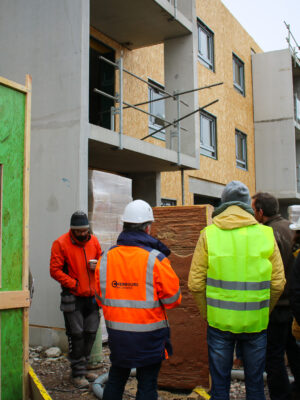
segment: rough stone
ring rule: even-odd
[[[48,348],[45,352],[45,355],[49,358],[55,358],[59,357],[62,353],[60,348],[56,347],[50,347],[52,348]]]
[[[155,223],[153,223],[151,233],[167,245],[171,251],[169,259],[173,268],[179,277],[182,295],[182,303],[180,307],[167,311],[171,329],[171,337],[174,355],[163,363],[159,377],[159,386],[177,389],[187,389],[192,390],[195,386],[209,387],[208,354],[206,336],[206,323],[201,317],[195,302],[187,287],[188,276],[193,253],[201,231],[211,220],[212,206],[179,206],[177,207],[160,207],[154,208]]]

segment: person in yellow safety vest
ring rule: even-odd
[[[112,365],[109,372],[109,377],[104,389],[103,400],[121,400],[126,382],[129,376],[131,368],[136,368],[137,372],[138,387],[136,399],[143,400],[157,400],[157,380],[162,360],[172,354],[170,339],[170,331],[166,311],[179,305],[181,301],[181,295],[178,278],[171,266],[168,257],[170,250],[161,242],[150,235],[151,225],[154,220],[152,210],[149,204],[142,200],[136,200],[126,205],[122,219],[124,224],[122,233],[118,237],[117,244],[101,257],[96,268],[96,297],[98,304],[102,307],[108,333],[108,342],[111,353],[110,357]]]
[[[213,223],[201,232],[193,257],[189,275],[188,286],[194,297],[203,318],[208,321],[207,336],[210,375],[212,379],[211,400],[229,400],[229,396],[234,349],[236,342],[240,346],[244,365],[247,400],[265,400],[263,376],[265,365],[265,356],[267,339],[266,332],[270,313],[284,289],[285,279],[283,266],[278,247],[275,240],[272,228],[258,224],[254,217],[248,188],[242,182],[232,181],[226,185],[221,197],[221,205],[213,212]]]

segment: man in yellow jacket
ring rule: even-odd
[[[247,400],[265,400],[263,377],[267,337],[266,332],[270,313],[284,289],[285,279],[282,261],[274,236],[272,228],[258,224],[254,217],[248,188],[242,182],[232,181],[224,189],[221,199],[221,206],[213,212],[213,224],[207,227],[201,232],[194,254],[190,270],[188,286],[196,301],[202,316],[208,322],[207,337],[210,373],[212,378],[211,400],[229,400],[231,373],[235,343],[239,343],[244,364]]]

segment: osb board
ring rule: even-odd
[[[0,163],[3,167],[2,176],[2,264],[2,281],[1,290],[22,290],[22,285],[23,229],[23,174],[24,152],[25,103],[26,95],[11,88],[0,85]]]
[[[0,315],[1,339],[1,400],[10,400],[14,399],[19,400],[23,399],[23,309],[14,309],[12,310],[1,311]]]
[[[193,194],[189,192],[188,182],[189,176],[225,185],[232,180],[241,180],[248,186],[252,195],[255,191],[255,166],[253,110],[251,57],[251,48],[256,52],[261,52],[260,48],[240,24],[226,8],[220,0],[196,0],[196,14],[214,33],[215,72],[210,70],[197,61],[198,71],[198,87],[224,81],[223,85],[198,92],[200,107],[218,98],[220,101],[206,110],[217,117],[217,160],[200,155],[200,169],[185,173],[185,204],[189,205],[193,204]],[[126,49],[97,32],[99,39],[116,49],[116,58],[120,56],[122,49],[124,58],[124,67],[145,79],[150,78],[164,85],[164,60],[163,45],[153,46],[132,51]],[[124,110],[124,132],[140,139],[148,133],[148,116],[134,110]],[[161,197],[177,199],[177,204],[182,204],[180,173],[167,172],[161,174]],[[146,85],[129,76],[124,73],[124,99],[133,104],[148,99],[148,89]],[[232,59],[233,52],[245,62],[245,81],[246,93],[245,97],[236,91],[233,86]],[[236,167],[235,142],[235,129],[239,129],[247,135],[247,155],[248,171]],[[157,145],[165,146],[164,142],[152,138],[146,140]],[[147,111],[149,105],[143,106]],[[117,76],[116,91],[118,86],[118,78]]]
[[[200,170],[188,171],[185,180],[185,204],[193,204],[193,195],[188,192],[188,176],[225,185],[232,180],[241,180],[248,186],[251,194],[255,194],[255,163],[254,140],[253,105],[251,56],[251,49],[258,53],[262,50],[240,24],[226,8],[220,0],[196,0],[196,14],[214,33],[215,71],[211,71],[198,61],[198,87],[224,81],[223,85],[198,92],[199,106],[207,104],[216,99],[220,101],[206,110],[217,117],[217,160],[200,155]],[[176,175],[168,172],[161,175],[161,189],[162,197],[175,198],[181,205],[181,184]],[[247,134],[247,153],[248,171],[243,170],[236,167],[235,142],[235,128]],[[233,51],[245,64],[245,97],[236,91],[233,85],[232,56]]]
[[[171,337],[174,353],[172,357],[163,363],[159,378],[159,386],[180,389],[192,389],[197,386],[209,387],[208,359],[206,337],[206,324],[202,319],[192,296],[188,290],[187,284],[189,271],[194,249],[198,240],[200,232],[211,220],[212,206],[184,206],[182,207],[160,207],[154,208],[155,221],[152,226],[151,234],[161,240],[170,248],[171,252],[169,259],[173,268],[179,277],[182,296],[182,304],[178,308],[167,311],[171,329]]]
[[[27,290],[28,272],[28,248],[29,172],[31,93],[31,77],[26,75],[26,86],[21,85],[0,77],[0,163],[2,167],[2,175],[1,194],[2,198],[1,215],[2,252],[1,257],[1,283],[0,340],[1,344],[0,353],[0,396],[2,400],[19,399],[27,399],[28,334],[28,316],[29,294]]]

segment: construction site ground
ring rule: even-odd
[[[87,400],[93,400],[97,399],[92,389],[92,383],[88,389],[75,389],[70,380],[70,368],[66,353],[57,358],[48,358],[45,354],[46,348],[39,347],[30,347],[30,363],[41,382],[53,400],[74,400],[78,399]],[[159,400],[180,400],[205,399],[190,391],[159,390]],[[246,399],[245,390],[245,386],[243,381],[233,380],[231,386],[231,399],[242,400]],[[109,370],[110,363],[109,358],[109,350],[107,345],[103,345],[103,358],[100,368],[92,371],[101,375]],[[125,389],[123,400],[130,400],[135,399],[136,387],[136,378],[130,378]],[[266,399],[269,400],[267,388],[265,388],[266,395]]]

